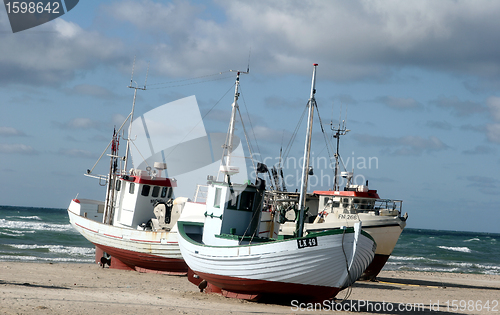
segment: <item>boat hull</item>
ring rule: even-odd
[[[187,273],[187,266],[182,258],[178,244],[176,231],[165,232],[167,231],[158,232],[128,229],[105,224],[86,218],[73,212],[69,206],[68,213],[70,222],[77,231],[99,249],[117,259],[122,263],[134,270],[141,271],[150,271],[172,273]]]
[[[374,258],[372,262],[363,273],[360,278],[360,280],[374,280],[382,269],[392,253],[403,230],[407,223],[398,217],[373,217],[360,215],[359,217],[362,221],[363,225],[363,230],[372,236],[377,245]],[[305,224],[307,232],[320,231],[332,229],[339,229],[339,227],[343,225],[351,226],[357,221],[342,221],[334,221],[322,223]]]
[[[195,223],[179,222],[179,243],[182,254],[189,267],[199,276],[220,289],[236,293],[251,295],[263,294],[295,296],[314,300],[331,298],[335,296],[339,290],[353,283],[362,273],[373,259],[376,245],[371,237],[365,233],[354,233],[354,229],[350,228],[344,230],[330,231],[298,239],[280,240],[270,242],[239,246],[208,246],[194,240],[195,233],[188,232],[196,229],[202,230],[203,226]],[[303,244],[303,240],[307,241],[314,238],[316,245],[309,247],[300,247],[299,243]]]

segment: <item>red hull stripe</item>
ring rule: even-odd
[[[143,253],[121,249],[104,245],[94,243],[95,246],[113,257],[115,257],[125,264],[134,269],[138,267],[151,270],[171,272],[187,272],[187,264],[181,259],[169,258]]]
[[[117,236],[103,233],[104,236],[106,236],[119,239],[123,239],[123,237],[121,236]]]
[[[314,191],[313,193],[317,195],[330,196],[339,196],[354,197],[373,198],[378,199],[380,198],[376,190],[369,190],[368,192],[348,191]]]
[[[298,296],[321,300],[332,298],[339,292],[340,288],[321,286],[299,284],[261,280],[249,279],[223,276],[198,272],[193,272],[208,282],[224,290],[235,293],[240,294],[256,295],[260,294],[279,295]]]
[[[140,184],[152,185],[170,187],[177,187],[177,185],[176,181],[172,181],[171,179],[165,178],[151,179],[142,177],[134,176],[128,176],[127,179],[123,178],[120,179]]]
[[[132,241],[142,242],[149,243],[161,243],[161,241],[153,241],[147,240],[133,239],[129,239]]]
[[[74,224],[86,230],[96,233],[98,233],[98,231],[90,229],[77,223]]]

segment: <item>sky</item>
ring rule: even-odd
[[[122,0],[118,1],[80,1],[76,7],[59,18],[22,32],[12,33],[6,11],[0,7],[0,205],[66,208],[73,197],[104,199],[105,191],[95,180],[82,175],[92,167],[110,140],[114,126],[120,126],[131,109],[134,90],[129,88],[134,61],[133,86],[148,86],[137,93],[136,111],[139,115],[171,101],[195,94],[208,133],[227,132],[235,77],[229,70],[251,70],[242,76],[240,105],[246,129],[254,141],[252,154],[270,165],[277,163],[281,148],[288,159],[284,170],[289,190],[296,188],[300,166],[296,165],[304,149],[305,120],[298,126],[310,95],[313,63],[317,63],[316,99],[319,113],[315,112],[312,151],[312,164],[315,175],[310,178],[310,191],[332,189],[332,170],[324,161],[333,157],[331,121],[335,127],[343,119],[350,131],[340,140],[340,152],[347,170],[353,172],[360,185],[368,179],[370,189],[378,190],[380,198],[403,199],[403,211],[409,214],[407,227],[414,228],[470,231],[499,233],[500,211],[500,2],[480,0],[468,1],[241,1],[237,0],[183,1]],[[189,118],[165,116],[165,124]],[[290,141],[297,127],[297,137]]]

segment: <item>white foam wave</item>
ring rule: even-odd
[[[72,229],[71,224],[55,224],[38,222],[28,221],[12,221],[4,219],[0,219],[0,228],[5,228],[13,230],[21,230],[25,233],[25,230],[38,231],[49,231],[62,232],[67,231]]]
[[[451,247],[443,246],[439,246],[437,247],[442,249],[454,251],[460,252],[469,253],[473,252],[467,247]]]
[[[56,258],[42,257],[30,256],[26,256],[18,255],[20,256],[6,255],[0,255],[0,261],[35,261],[56,262],[65,262],[86,263],[92,263],[94,262],[94,258]]]
[[[19,249],[25,250],[42,249],[48,249],[49,252],[62,254],[77,255],[94,255],[95,251],[94,248],[68,246],[56,245],[36,245],[14,244],[9,244],[9,246]]]
[[[481,240],[478,238],[471,238],[473,239],[464,240],[464,242],[479,241]]]
[[[427,258],[421,257],[417,257],[401,256],[397,256],[391,255],[389,259],[398,260],[424,260]]]
[[[41,221],[42,219],[38,216],[6,216],[6,218],[13,218],[26,219],[37,220]]]

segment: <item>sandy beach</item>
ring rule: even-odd
[[[345,290],[339,293],[335,302],[331,301],[314,304],[301,303],[294,301],[273,303],[273,301],[253,302],[225,298],[219,295],[200,293],[198,288],[187,281],[186,276],[171,276],[110,269],[104,269],[95,264],[60,264],[5,262],[0,262],[0,314],[7,314],[204,314],[288,314],[323,313],[404,314],[408,313],[421,314],[500,314],[500,276],[463,274],[393,271],[384,271],[379,276],[379,282],[358,282],[349,290]]]

